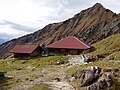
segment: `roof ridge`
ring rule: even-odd
[[[75,37],[73,37],[83,44],[89,48],[89,46],[82,41],[82,40]]]
[[[48,46],[54,44],[55,44],[65,39],[66,38],[67,38],[69,37],[65,37],[65,38],[63,38],[59,40],[48,45]]]
[[[90,48],[91,46],[90,45],[84,42],[85,42],[77,38],[77,37],[74,36],[69,36],[61,39],[62,39],[52,43],[53,43],[46,46],[46,48],[70,48],[71,47],[71,48]],[[75,41],[75,43],[72,43],[72,41]],[[80,44],[82,44],[80,45]],[[75,45],[74,44],[75,44]],[[82,45],[82,46],[81,46]]]

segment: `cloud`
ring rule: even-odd
[[[6,25],[10,25],[10,28],[15,29],[22,31],[28,32],[32,32],[36,30],[36,28],[32,27],[25,26],[20,24],[9,21],[5,20],[3,20],[5,26]]]
[[[2,20],[0,23],[0,39],[4,39],[8,40],[19,37],[23,35],[25,35],[35,31],[36,29],[36,28],[23,25],[9,21],[5,20]]]
[[[87,7],[85,6],[89,7],[89,4],[90,6],[92,1],[88,0],[60,0],[60,3],[65,6],[65,7],[70,9],[73,10],[79,9],[80,11],[83,7]]]
[[[0,33],[0,37],[1,35],[0,39],[6,40],[4,41],[10,40],[16,37],[20,36],[22,35],[16,34],[12,34],[4,33]]]

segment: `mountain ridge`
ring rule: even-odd
[[[115,34],[120,33],[120,14],[117,14],[108,9],[104,8],[100,3],[96,3],[94,6],[87,9],[83,10],[79,13],[75,15],[73,16],[75,17],[69,18],[69,19],[59,23],[55,23],[47,25],[44,28],[37,31],[31,34],[29,34],[25,36],[15,39],[12,40],[5,43],[1,45],[0,46],[0,58],[2,59],[7,57],[11,55],[9,52],[15,45],[19,44],[23,44],[28,43],[32,44],[47,45],[51,43],[61,39],[68,36],[75,36],[78,38],[80,38],[91,44],[101,40],[111,35]]]
[[[0,39],[0,45],[7,41],[8,40],[2,39]]]

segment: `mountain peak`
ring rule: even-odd
[[[98,8],[102,7],[103,9],[103,5],[100,3],[96,3],[93,7],[97,8],[98,6]]]

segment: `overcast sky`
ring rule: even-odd
[[[120,13],[120,1],[118,0],[0,0],[0,39],[11,39],[27,34],[35,31],[39,29],[44,27],[46,25],[50,23],[58,22],[63,21],[69,18],[74,16],[74,15],[78,13],[82,10],[83,10],[92,6],[96,3],[100,3],[105,7],[111,10],[116,13]]]

